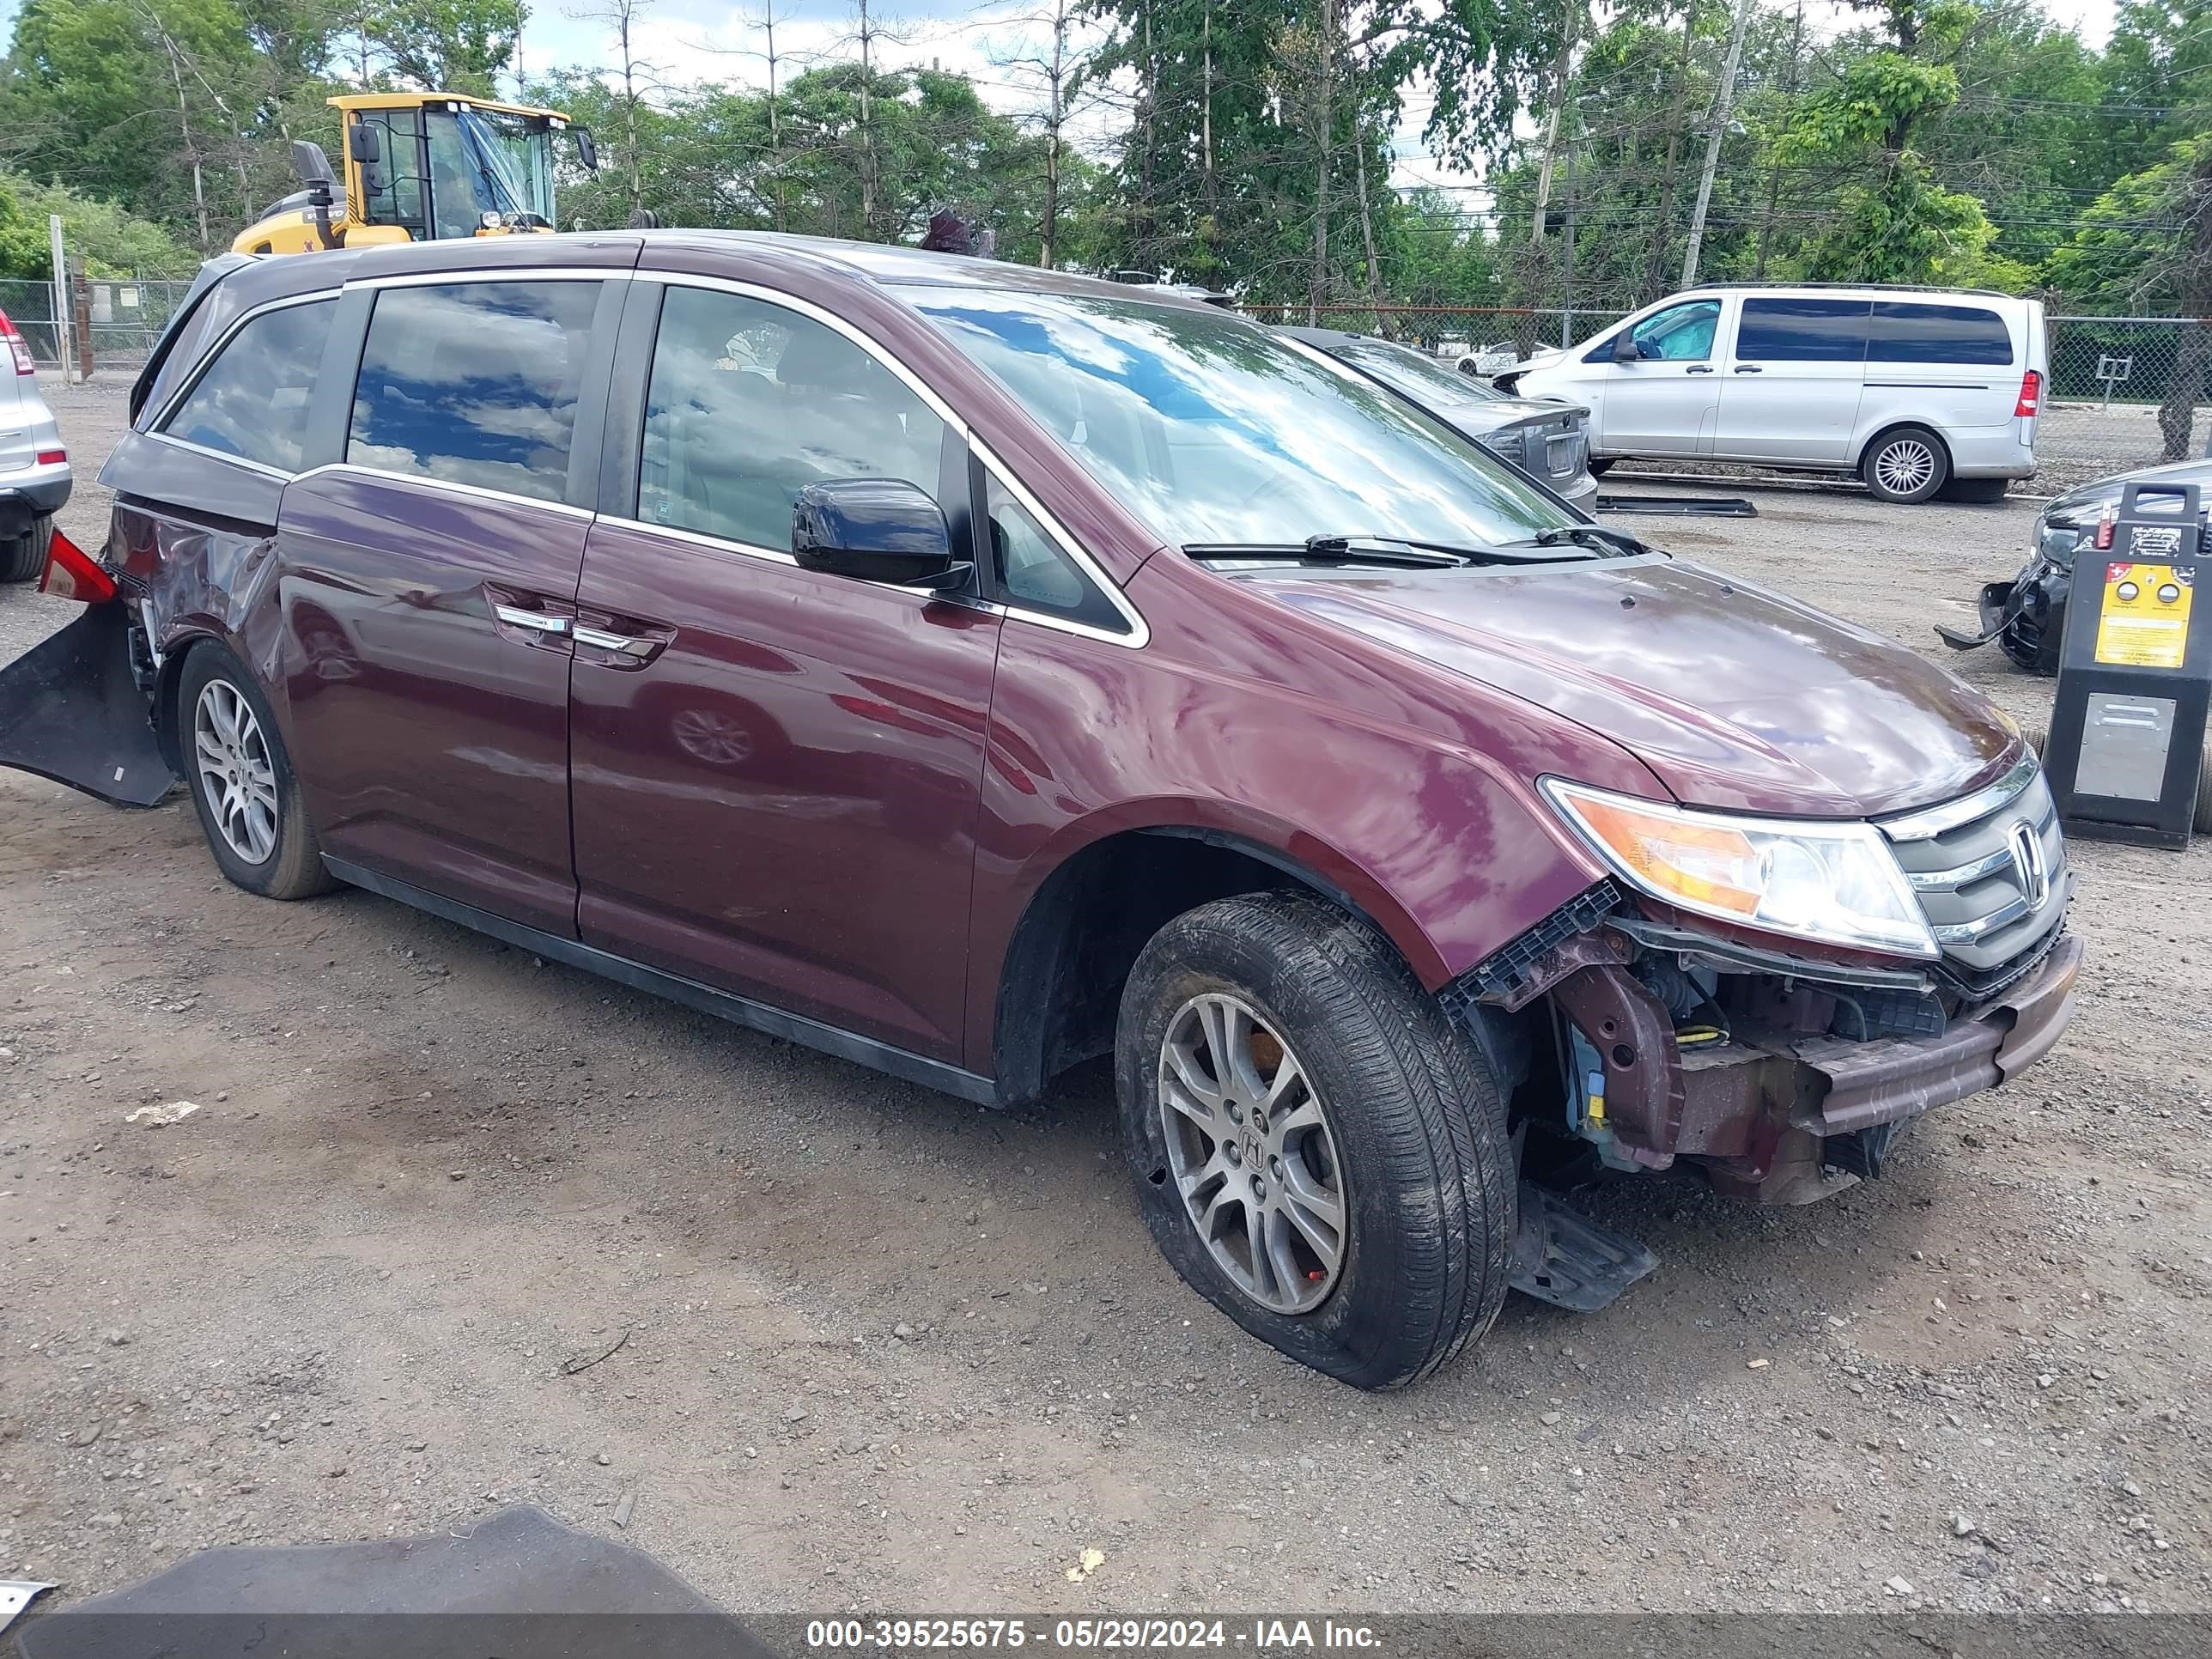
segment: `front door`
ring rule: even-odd
[[[573,682],[573,820],[582,938],[602,948],[939,1060],[959,1060],[974,832],[1000,621],[964,602],[800,570],[790,556],[793,496],[809,481],[836,477],[905,478],[951,506],[955,538],[965,536],[965,445],[912,387],[846,333],[776,302],[723,289],[672,284],[635,338],[653,340],[637,420],[639,470],[617,484],[589,539],[578,592]],[[613,517],[623,486],[635,489],[632,517]]]
[[[1664,307],[1633,325],[1630,334],[1638,355],[1632,361],[1615,361],[1607,373],[1604,398],[1597,415],[1602,425],[1594,447],[1605,455],[1686,457],[1708,453],[1720,393],[1713,361],[1723,307],[1721,300],[1707,297]]]
[[[574,935],[575,890],[568,829],[569,627],[597,467],[595,435],[622,284],[534,278],[392,286],[376,294],[351,409],[344,464],[305,474],[285,490],[277,536],[283,663],[295,751],[315,757],[302,783],[325,853],[540,929]]]
[[[1818,296],[1746,297],[1722,382],[1720,413],[1713,453],[1720,459],[1837,465],[1847,463],[1862,396],[1868,335],[1869,301]]]

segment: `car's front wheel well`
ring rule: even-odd
[[[1284,889],[1312,891],[1357,915],[1358,905],[1323,878],[1267,848],[1215,832],[1170,828],[1112,835],[1079,849],[1053,871],[1030,898],[1006,951],[997,994],[993,1062],[1001,1101],[1017,1105],[1039,1098],[1053,1079],[1083,1061],[1112,1053],[1121,988],[1143,946],[1170,920],[1209,902],[1237,895]]]

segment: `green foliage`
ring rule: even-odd
[[[2049,282],[2073,305],[2099,313],[2178,308],[2202,315],[2206,303],[2205,256],[2191,245],[2203,236],[2202,216],[2212,211],[2204,200],[2212,171],[2212,133],[2173,143],[2164,160],[2117,181],[2083,214],[2083,222],[2069,241],[2053,253],[2046,267]]]
[[[46,224],[21,205],[17,187],[3,175],[0,175],[0,279],[51,279],[52,270]]]
[[[63,218],[67,250],[92,276],[189,276],[200,258],[159,225],[131,215],[121,208],[58,187],[0,173],[0,276],[46,278],[51,275],[48,218],[58,212]],[[10,215],[19,216],[27,227],[28,245],[17,235]]]
[[[509,70],[528,10],[519,0],[374,0],[362,13],[362,33],[388,58],[390,75],[401,86],[428,91],[451,91],[495,96],[497,77]]]

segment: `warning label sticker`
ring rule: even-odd
[[[2107,564],[2094,659],[2098,664],[2176,670],[2184,665],[2193,593],[2194,566],[2115,562]]]

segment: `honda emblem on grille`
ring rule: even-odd
[[[2039,909],[2050,896],[2051,885],[2050,872],[2043,844],[2034,827],[2025,819],[2015,823],[2009,832],[2009,849],[2020,886],[2031,906]]]

